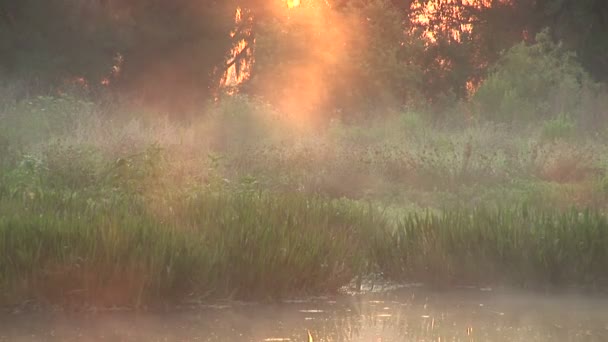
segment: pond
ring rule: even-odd
[[[0,314],[0,341],[249,341],[424,341],[608,341],[608,295],[584,295],[569,293],[542,293],[472,288],[463,288],[446,291],[436,291],[414,286],[361,294],[345,294],[269,303],[222,302],[186,305],[161,312],[134,312],[121,310],[79,313],[36,312],[24,313],[7,312]]]

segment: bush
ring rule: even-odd
[[[578,182],[593,178],[602,172],[602,168],[597,164],[597,159],[594,155],[594,151],[567,144],[557,143],[551,145],[549,149],[542,152],[543,155],[538,158],[538,177],[546,181],[561,183]]]
[[[84,146],[62,144],[61,141],[48,145],[43,153],[44,169],[44,173],[47,180],[52,187],[60,189],[70,189],[77,190],[91,187],[98,186],[97,175],[101,165],[100,160],[95,149]]]
[[[41,159],[31,155],[22,155],[16,162],[15,166],[4,171],[0,176],[0,196],[7,196],[13,198],[25,199],[29,198],[31,199],[41,197],[43,184],[42,175],[45,168],[44,164]]]
[[[590,78],[576,59],[574,54],[563,49],[561,45],[553,42],[548,31],[544,30],[536,36],[536,43],[529,45],[523,43],[517,44],[506,52],[501,58],[473,97],[473,101],[478,111],[478,115],[494,121],[512,123],[516,122],[523,123],[533,122],[539,119],[551,119],[564,113],[575,116],[580,115],[582,93],[596,88]]]

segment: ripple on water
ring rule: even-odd
[[[270,304],[236,304],[232,302],[196,305],[190,310],[177,310],[173,312],[104,312],[80,315],[45,313],[13,315],[0,313],[0,342],[77,341],[165,341],[169,342],[203,340],[210,341],[307,341],[307,331],[316,341],[402,341],[405,335],[412,341],[460,341],[474,340],[479,341],[560,341],[565,340],[608,341],[608,296],[592,296],[544,295],[521,292],[508,292],[502,289],[483,291],[476,289],[455,289],[451,291],[435,292],[421,288],[409,288],[390,293],[381,293],[308,299],[290,303]]]

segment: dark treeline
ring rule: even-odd
[[[354,279],[374,274],[387,279],[448,287],[454,285],[540,287],[564,286],[601,290],[608,286],[608,47],[607,2],[603,0],[428,0],[0,0],[0,307],[46,304],[68,308],[141,307],[215,298],[259,299],[334,292]]]
[[[223,1],[201,0],[0,0],[0,77],[12,85],[18,97],[49,93],[70,84],[87,85],[89,94],[120,94],[180,110],[218,95],[218,87],[230,67],[235,74],[250,73],[238,86],[238,91],[266,97],[270,102],[279,102],[284,90],[295,91],[288,83],[303,80],[293,70],[315,75],[307,87],[331,83],[310,96],[315,109],[360,108],[389,104],[408,105],[419,103],[442,105],[470,96],[500,59],[501,53],[521,42],[533,43],[537,34],[547,28],[553,42],[561,42],[564,50],[573,51],[587,74],[596,81],[607,81],[608,75],[608,3],[602,0],[491,0],[485,1],[439,0],[364,0],[302,1],[300,8],[288,10],[286,0],[235,0]],[[328,49],[334,58],[330,61],[314,52]],[[323,21],[324,29],[314,28],[315,20]],[[312,16],[315,7],[324,17]],[[318,37],[324,35],[331,42],[321,41]],[[238,7],[240,19],[234,19]],[[239,50],[231,50],[240,43]],[[254,65],[245,71],[245,65]]]

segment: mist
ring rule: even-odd
[[[578,16],[556,2],[530,4],[506,1],[194,1],[25,1],[0,4],[0,217],[0,341],[77,340],[359,341],[376,340],[605,340],[608,233],[608,76],[602,56],[608,9],[600,0],[576,5]]]

